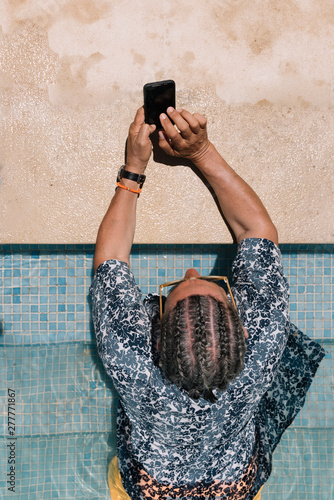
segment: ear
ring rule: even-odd
[[[245,327],[243,327],[244,334],[246,339],[250,338],[249,337],[248,331],[247,331]]]

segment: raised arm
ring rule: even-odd
[[[278,238],[277,231],[260,199],[252,189],[225,161],[208,138],[206,128],[207,119],[199,114],[192,114],[184,110],[175,110],[169,107],[168,116],[164,114],[160,117],[164,132],[159,132],[159,145],[168,155],[189,158],[199,169],[208,181],[214,190],[223,213],[235,237],[237,242],[249,237],[267,238],[278,245]],[[180,132],[176,130],[171,120],[175,123]]]
[[[137,194],[118,187],[112,199],[106,214],[103,219],[98,232],[94,257],[94,270],[103,262],[110,259],[117,259],[129,263],[129,258],[135,232],[136,218]],[[144,109],[140,108],[137,112],[134,121],[130,126],[127,144],[127,153],[126,170],[138,174],[143,174],[145,170],[152,151],[152,144],[149,136],[155,129],[155,125],[149,125],[144,123]],[[121,184],[130,189],[137,191],[139,186],[135,181],[122,178]]]

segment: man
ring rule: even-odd
[[[119,177],[116,192],[99,229],[94,259],[95,276],[91,291],[93,299],[93,315],[99,354],[120,395],[117,437],[117,454],[110,466],[109,482],[112,499],[209,498],[222,498],[251,500],[260,498],[260,489],[270,475],[272,454],[284,430],[289,426],[304,403],[305,396],[324,353],[320,346],[309,339],[290,324],[288,313],[288,286],[283,273],[276,229],[261,201],[250,187],[223,159],[208,138],[205,118],[199,114],[170,108],[160,118],[163,130],[159,132],[159,145],[168,155],[186,158],[194,163],[214,189],[223,214],[238,243],[238,253],[233,266],[234,286],[228,295],[212,278],[203,279],[195,269],[188,269],[183,280],[177,283],[165,301],[149,296],[144,302],[129,267],[130,254],[136,223],[136,203],[144,180],[143,175],[152,150],[150,135],[156,127],[144,123],[144,110],[140,108],[129,130],[126,165]]]

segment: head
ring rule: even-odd
[[[217,388],[221,391],[226,390],[227,386],[243,370],[246,347],[245,340],[246,333],[235,309],[228,299],[224,290],[215,283],[197,279],[200,275],[193,269],[187,271],[185,276],[187,280],[179,284],[170,294],[167,299],[161,327],[160,350],[160,366],[167,379],[188,391],[190,397],[196,399],[203,397],[212,402],[216,401],[211,389]]]

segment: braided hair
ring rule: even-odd
[[[229,301],[221,302],[209,295],[192,295],[178,302],[163,320],[161,328],[160,347],[160,367],[167,380],[188,391],[190,397],[196,400],[202,397],[211,402],[218,401],[211,390],[215,388],[221,391],[225,391],[230,383],[243,370],[246,347],[244,332],[242,324],[236,311]]]

